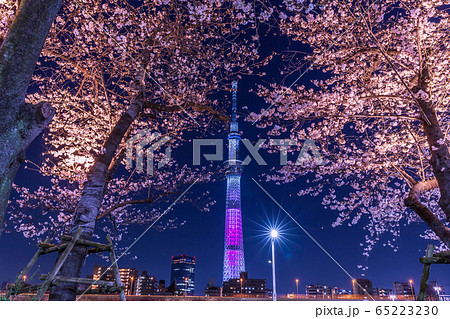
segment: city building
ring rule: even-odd
[[[335,288],[334,294],[339,295],[351,295],[352,293],[352,291],[347,289],[341,288]]]
[[[149,276],[147,272],[148,271],[143,271],[141,275],[139,276],[137,280],[136,291],[136,295],[153,295],[159,292],[159,288],[158,282],[155,276]]]
[[[204,291],[204,296],[209,297],[222,297],[222,287],[214,286],[214,282],[213,279],[209,279],[208,283]]]
[[[313,284],[315,285],[307,285],[306,288],[306,295],[310,297],[319,298],[332,298],[335,293],[337,289],[337,288],[327,285],[317,284]]]
[[[181,256],[172,257],[171,279],[171,283],[175,282],[176,289],[175,290],[175,294],[182,295],[194,295],[195,271],[195,257],[191,257],[183,255],[179,255]]]
[[[231,279],[239,279],[240,273],[245,271],[242,222],[241,209],[241,197],[240,182],[242,170],[242,161],[239,160],[239,145],[241,138],[238,128],[237,115],[237,82],[233,82],[232,87],[232,109],[230,127],[228,138],[228,159],[225,163],[226,169],[227,188],[226,193],[225,232],[224,255],[223,278],[223,283],[227,282]]]
[[[159,293],[163,293],[166,292],[165,280],[159,280],[159,284],[158,291]]]
[[[393,291],[392,289],[384,288],[373,288],[374,290],[374,295],[377,295],[379,297],[389,297],[393,295]]]
[[[413,297],[414,297],[414,289],[412,285],[412,283],[402,282],[394,282],[394,293],[396,296]]]
[[[437,301],[441,295],[445,295],[445,292],[444,287],[438,285],[437,281],[429,281],[427,287],[426,291],[426,295],[425,300],[430,300]]]
[[[120,278],[121,276],[121,281],[124,286],[124,291],[126,295],[134,295],[136,292],[136,285],[139,274],[138,270],[134,268],[119,268]]]
[[[138,276],[138,270],[134,268],[119,268],[119,271],[121,279],[122,285],[124,285],[124,291],[126,295],[130,295],[135,294],[135,289]],[[112,268],[108,268],[107,266],[103,266],[95,265],[93,271],[93,279],[96,280],[111,281],[115,281],[114,273]],[[96,288],[95,284],[92,288]]]
[[[352,290],[354,295],[365,295],[370,294],[368,295],[373,295],[373,288],[372,283],[370,280],[362,278],[357,278],[359,279],[353,279],[352,282]]]
[[[241,272],[239,279],[231,279],[223,283],[222,293],[224,297],[231,297],[237,295],[247,297],[267,297],[266,284],[266,279],[248,279],[248,272]]]

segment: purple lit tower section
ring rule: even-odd
[[[242,223],[241,214],[241,201],[240,180],[242,171],[241,162],[238,158],[238,153],[241,136],[238,130],[238,125],[236,115],[237,82],[232,82],[232,110],[230,126],[230,131],[228,135],[228,161],[225,161],[227,182],[226,203],[225,236],[224,266],[223,273],[223,282],[233,279],[240,278],[240,273],[245,271]]]

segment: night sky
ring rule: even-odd
[[[261,180],[261,175],[278,163],[278,158],[271,157],[268,166],[257,167],[254,160],[245,169],[241,180],[245,259],[249,278],[265,278],[271,288],[270,249],[264,227],[277,221],[284,229],[284,238],[277,243],[276,252],[278,293],[291,293],[295,291],[295,277],[300,279],[299,292],[304,293],[305,285],[318,283],[351,289],[351,279],[307,236],[278,207],[251,179]],[[295,182],[279,186],[272,183],[261,182],[262,186],[355,278],[362,277],[357,265],[369,266],[364,276],[372,281],[374,287],[393,289],[393,281],[407,281],[412,278],[417,292],[422,266],[417,259],[424,255],[427,242],[419,237],[425,228],[424,224],[413,224],[402,229],[398,252],[378,244],[367,258],[362,255],[363,249],[359,244],[364,241],[363,219],[353,227],[342,226],[335,228],[330,226],[338,214],[334,211],[324,210],[320,203],[321,197],[298,197],[294,194],[305,185],[305,180],[300,178]],[[185,204],[176,206],[162,221],[177,217],[179,221],[187,221],[184,226],[161,232],[151,229],[132,249],[130,255],[122,258],[118,263],[120,267],[133,267],[141,271],[145,270],[159,279],[170,280],[171,256],[182,254],[196,257],[195,295],[202,295],[209,278],[213,278],[216,285],[221,285],[223,261],[226,180],[194,186],[193,192],[199,194],[207,190],[217,202],[209,212],[200,212],[191,205]],[[19,233],[3,233],[0,239],[0,283],[4,281],[11,282],[36,251],[36,243],[26,239]],[[262,78],[248,77],[239,81],[238,96],[238,109],[242,111],[242,106],[249,106],[245,112],[257,111],[268,106],[247,91],[262,83]],[[22,167],[16,178],[16,183],[22,186],[36,187],[40,185],[49,185],[49,181],[32,171],[26,170]],[[445,265],[432,265],[430,280],[436,280],[450,294],[449,267]],[[241,115],[239,124],[245,138],[250,138],[254,144],[260,134],[264,138],[265,132],[248,123],[244,123]],[[287,46],[287,42],[270,37],[263,38],[261,51],[267,53]],[[281,59],[274,60],[266,71],[268,75],[265,81],[280,81]],[[38,273],[49,273],[57,254],[50,254],[40,258]],[[97,256],[89,256],[83,269],[83,276],[90,275],[95,264],[106,265],[106,261]],[[38,139],[31,146],[27,155],[32,161],[39,162],[42,149],[42,140]],[[125,246],[148,226],[132,226],[124,242]],[[298,83],[308,85],[310,79],[319,75],[312,71]],[[226,129],[211,138],[226,138]],[[191,148],[191,144],[187,143],[184,147]],[[134,261],[131,256],[138,256]],[[268,154],[261,152],[264,157]]]

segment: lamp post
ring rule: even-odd
[[[185,284],[184,297],[188,296],[187,295],[187,289],[188,281],[188,277],[185,277]]]
[[[356,280],[354,279],[352,279],[352,291],[353,295],[356,295],[355,286]]]
[[[130,279],[131,284],[130,285],[130,289],[128,294],[131,295],[133,294],[133,284],[134,278],[132,275]]]
[[[243,278],[242,277],[238,280],[240,280],[240,292],[242,296],[243,284]]]
[[[298,289],[299,279],[295,279],[296,287],[296,292],[298,298]]]
[[[275,301],[277,300],[276,289],[276,284],[275,265],[275,259],[274,244],[275,240],[278,236],[278,232],[276,229],[272,229],[270,234],[271,238],[272,254],[272,270],[273,288],[273,292],[272,297],[273,295],[273,301]]]
[[[413,285],[413,280],[410,279],[409,282],[411,290],[411,292],[412,300],[416,299],[415,298],[415,295]]]

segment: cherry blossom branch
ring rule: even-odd
[[[137,200],[128,200],[115,205],[109,208],[97,216],[96,220],[98,221],[106,216],[110,215],[111,213],[120,208],[128,205],[139,204],[149,204],[153,203],[158,199],[164,196],[172,194],[180,194],[176,192],[167,191],[154,196],[150,198],[141,199]]]
[[[182,108],[191,108],[199,112],[206,111],[216,118],[222,121],[227,122],[229,121],[229,116],[225,114],[220,112],[213,108],[207,105],[203,105],[195,103],[188,103],[190,102],[181,104]],[[143,105],[143,109],[151,109],[163,112],[176,113],[184,110],[177,105],[173,106],[169,106],[151,102],[146,100]]]

